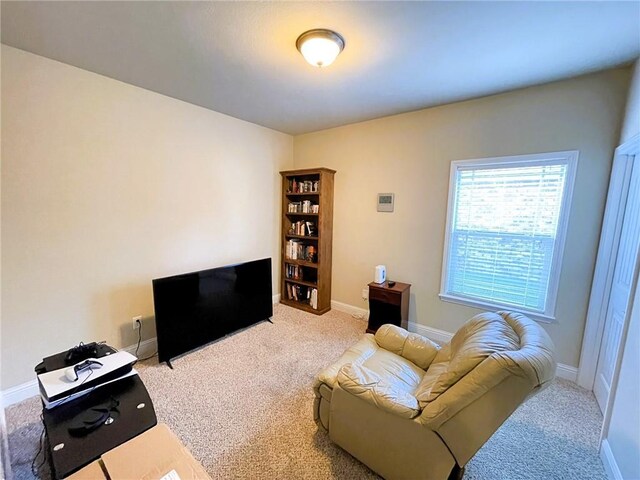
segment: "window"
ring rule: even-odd
[[[577,151],[529,155],[452,162],[450,180],[449,199],[441,291],[440,299],[483,308],[517,310],[540,320],[554,320],[556,299],[564,240],[567,228],[569,208],[578,155]]]

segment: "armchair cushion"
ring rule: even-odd
[[[379,374],[364,366],[351,364],[347,364],[340,369],[337,379],[337,384],[342,388],[353,395],[385,411],[404,418],[411,419],[417,416],[420,412],[418,401],[412,394],[405,390],[405,385],[400,386],[393,382],[393,377],[382,378]]]
[[[374,372],[386,380],[386,382],[392,384],[397,388],[413,394],[420,383],[424,375],[424,370],[414,364],[410,361],[400,356],[381,348],[379,348],[374,355],[373,355],[360,365]]]
[[[518,350],[520,346],[520,337],[501,315],[489,312],[477,315],[460,328],[452,338],[449,347],[450,351],[448,359],[440,361],[431,365],[416,392],[416,396],[422,408],[431,402],[466,375],[488,357],[497,352]]]
[[[440,348],[438,345],[427,338],[415,333],[411,333],[397,326],[389,324],[385,324],[378,329],[375,335],[375,340],[379,346],[412,362],[424,370],[426,370],[435,358]]]

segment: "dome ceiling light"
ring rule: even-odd
[[[321,67],[325,67],[331,64],[341,52],[344,48],[345,42],[342,36],[332,30],[324,29],[314,29],[305,32],[299,36],[296,42],[296,46],[307,62],[314,66]]]

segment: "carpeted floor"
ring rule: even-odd
[[[367,468],[330,442],[327,435],[317,429],[312,416],[313,395],[311,386],[315,373],[338,356],[362,334],[366,324],[343,313],[333,311],[319,317],[283,306],[276,306],[273,324],[262,323],[176,360],[172,370],[153,359],[138,365],[138,370],[152,397],[159,421],[167,423],[213,478],[288,479],[354,479],[379,478]],[[569,382],[558,380],[549,388],[520,407],[468,464],[465,480],[568,479],[607,479],[598,455],[597,444],[602,417],[592,395]],[[39,398],[32,398],[6,410],[13,470],[16,480],[32,479],[31,462],[37,453],[41,431]],[[47,467],[40,467],[38,477],[48,479],[50,475]]]

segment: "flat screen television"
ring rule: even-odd
[[[159,361],[170,363],[171,359],[195,349],[235,331],[269,319],[273,316],[272,293],[271,258],[265,259],[158,279],[152,280]]]

